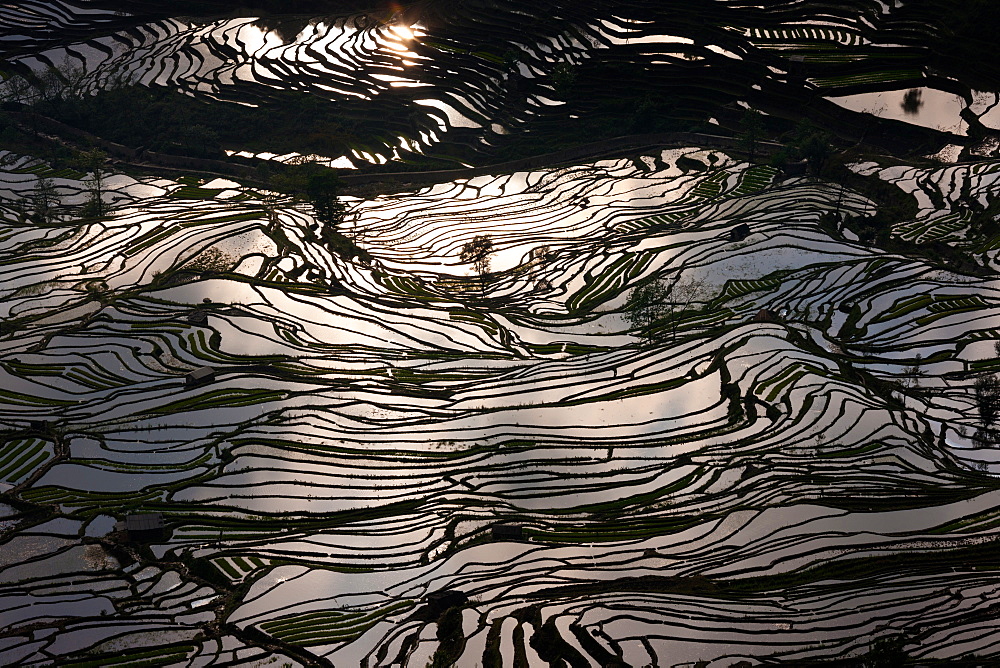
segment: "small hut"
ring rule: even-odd
[[[199,324],[204,323],[207,319],[207,312],[200,310],[195,310],[186,317],[187,321],[192,323]]]
[[[762,309],[752,318],[752,322],[768,324],[781,324],[782,318],[774,311],[767,309]]]
[[[751,235],[751,229],[748,224],[742,223],[737,225],[729,230],[729,240],[735,242],[739,242],[744,240]]]
[[[123,527],[130,542],[145,543],[158,541],[164,539],[165,529],[162,514],[158,513],[141,513],[127,515]]]
[[[524,540],[523,527],[519,525],[502,524],[491,527],[491,533],[494,540]]]
[[[432,617],[436,617],[450,608],[463,605],[468,602],[468,597],[464,592],[457,590],[441,590],[427,594],[427,611]]]
[[[215,379],[216,371],[211,367],[204,366],[194,370],[187,374],[185,381],[186,386],[195,386],[209,383]]]

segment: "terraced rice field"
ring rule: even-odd
[[[871,210],[863,196],[811,178],[788,178],[719,153],[690,147],[563,168],[477,177],[369,199],[349,199],[344,228],[372,258],[344,258],[322,246],[309,210],[289,200],[267,210],[258,191],[224,180],[110,177],[111,216],[38,225],[19,218],[14,203],[30,197],[44,166],[9,154],[0,177],[4,231],[0,477],[10,499],[31,505],[3,508],[8,528],[0,563],[4,664],[123,665],[299,664],[418,666],[446,659],[461,664],[683,665],[859,656],[887,638],[922,660],[998,654],[993,613],[998,580],[982,561],[997,535],[996,449],[970,437],[979,428],[972,382],[983,364],[993,364],[999,302],[995,281],[954,274],[854,243],[819,226],[824,212]],[[960,219],[952,193],[987,196],[997,165],[924,171],[870,165],[855,168],[916,192],[951,185],[899,233],[926,235],[937,218]],[[623,318],[630,289],[653,280],[694,287],[672,317],[642,332]],[[114,524],[129,512],[162,512],[167,530],[146,548],[127,541]],[[490,235],[496,253],[483,285],[458,255],[476,235]],[[83,199],[83,174],[51,176],[63,200]],[[206,365],[216,372],[206,384],[185,383],[186,375]],[[682,156],[707,168],[686,172],[677,166]],[[729,231],[742,223],[751,234],[734,242]]]
[[[339,198],[347,211],[332,237],[306,202],[266,190],[261,180],[206,174],[141,176],[108,167],[101,217],[81,216],[95,175],[0,149],[0,666],[689,666],[997,663],[1000,654],[995,553],[1000,521],[999,387],[989,383],[1000,370],[1000,236],[992,235],[1000,161],[935,165],[874,156],[848,165],[868,191],[781,170],[714,147],[658,146],[523,169],[483,167],[478,174]],[[795,98],[824,120],[882,115],[874,107],[852,117],[846,97],[917,90],[947,98],[963,121],[934,136],[961,149],[995,126],[999,97],[939,77],[916,46],[927,36],[899,2],[769,3],[765,8],[738,0],[656,7],[467,3],[447,17],[408,11],[340,17],[176,17],[137,22],[100,4],[30,1],[0,6],[3,99],[13,103],[19,76],[57,66],[74,76],[58,94],[87,95],[119,84],[177,89],[209,104],[264,105],[289,92],[305,93],[383,127],[319,162],[364,170],[425,157],[483,166],[513,138],[608,113],[585,101],[630,64],[657,94],[680,89],[736,119],[743,106]],[[949,249],[974,260],[967,273],[861,242],[854,230],[876,214],[878,187],[914,199],[915,211],[886,230],[898,247]],[[488,238],[489,268],[474,266],[465,250]],[[658,289],[656,308],[643,311],[636,295]],[[566,91],[565,72],[578,72],[583,90]],[[57,200],[52,215],[35,215],[45,197]],[[911,129],[935,124],[901,115]]]
[[[596,104],[623,69],[639,67],[652,96],[677,97],[683,107],[752,102],[780,115],[783,105],[794,105],[822,126],[842,116],[841,124],[859,119],[852,111],[966,137],[971,123],[975,137],[998,128],[996,94],[977,91],[939,72],[926,60],[922,43],[934,30],[917,22],[897,3],[863,0],[816,6],[811,3],[772,3],[765,7],[727,0],[679,12],[657,7],[592,7],[588,2],[556,9],[519,3],[509,8],[486,2],[466,4],[446,14],[409,10],[383,16],[316,17],[286,16],[203,19],[173,17],[114,28],[125,19],[101,8],[84,11],[70,3],[35,0],[0,9],[0,28],[9,32],[10,74],[62,68],[69,95],[87,95],[118,86],[137,85],[178,90],[208,101],[225,101],[255,108],[296,92],[334,105],[348,126],[377,116],[380,126],[342,140],[344,155],[308,156],[338,167],[353,168],[396,161],[419,162],[428,156],[471,165],[502,149],[519,132],[574,120],[598,122],[609,110]],[[282,160],[301,158],[301,152],[246,151],[243,146],[225,146],[226,152]],[[911,88],[923,92],[923,101],[904,113],[896,107]],[[686,109],[683,117],[705,123],[710,115]],[[21,99],[7,84],[3,97]],[[561,84],[560,72],[572,73]]]

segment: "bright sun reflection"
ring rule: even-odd
[[[405,66],[409,66],[413,65],[418,57],[415,53],[410,50],[410,43],[424,35],[418,24],[408,25],[397,24],[389,26],[385,35],[387,39],[385,46],[394,53],[394,55],[400,58]]]
[[[394,33],[401,39],[406,40],[411,40],[415,38],[415,34],[411,28],[407,26],[396,25],[391,27],[390,30]]]

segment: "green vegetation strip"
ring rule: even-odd
[[[588,275],[586,286],[567,301],[567,308],[572,312],[587,310],[615,294],[626,282],[639,276],[652,261],[656,254],[651,252],[643,253],[627,253],[616,260],[596,277]]]
[[[30,472],[42,464],[50,456],[48,452],[43,451],[46,442],[36,439],[27,439],[7,442],[0,448],[0,479],[10,483],[16,483]]]
[[[118,653],[102,655],[97,658],[78,662],[60,662],[61,668],[102,668],[109,666],[136,668],[150,666],[162,666],[183,663],[190,654],[197,650],[194,645],[181,645],[179,646],[171,646],[135,653]]]
[[[283,392],[273,390],[227,388],[214,390],[154,408],[150,412],[158,414],[169,414],[194,410],[241,407],[281,400],[287,395]]]
[[[406,600],[396,602],[365,613],[356,613],[336,611],[320,611],[291,616],[278,620],[262,623],[260,627],[263,631],[282,641],[305,645],[311,645],[350,640],[359,636],[388,615],[414,607],[414,601]]]
[[[897,300],[890,309],[871,320],[873,324],[889,321],[893,319],[930,306],[934,299],[931,295],[922,294]]]
[[[11,391],[0,389],[0,403],[6,403],[23,406],[69,406],[75,404],[75,401],[67,400],[50,399],[42,397],[23,394]]]
[[[170,193],[170,197],[186,199],[212,199],[224,190],[222,189],[208,189],[195,186],[185,186]]]
[[[771,291],[780,287],[782,283],[782,279],[778,278],[769,278],[771,279],[751,280],[742,280],[732,279],[727,281],[720,295],[723,300],[740,297],[754,292],[763,291]]]
[[[922,72],[918,69],[902,69],[843,76],[825,77],[810,79],[811,83],[821,88],[829,88],[842,87],[872,83],[882,83],[899,81],[911,79],[918,79],[922,77]]]

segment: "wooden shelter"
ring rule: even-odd
[[[165,535],[165,527],[162,514],[158,513],[140,513],[126,516],[123,527],[130,541],[144,543],[162,540]]]
[[[501,525],[494,525],[491,529],[492,537],[496,540],[521,540],[524,538],[523,531],[523,527],[519,525],[499,524]]]
[[[729,237],[730,241],[738,242],[744,240],[751,235],[752,231],[748,224],[742,223],[737,225],[729,230]]]
[[[753,317],[752,321],[756,323],[779,324],[783,323],[780,315],[773,311],[768,309],[762,309]]]
[[[195,386],[208,383],[215,379],[216,371],[211,367],[204,366],[194,370],[187,374],[185,381],[186,386]]]

